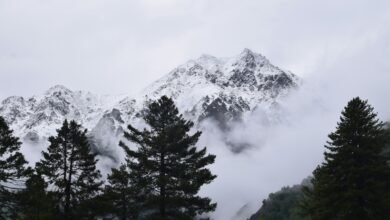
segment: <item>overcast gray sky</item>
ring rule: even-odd
[[[54,84],[62,84],[72,89],[80,89],[100,93],[130,93],[138,91],[173,68],[189,59],[197,57],[204,53],[220,56],[232,56],[237,54],[244,48],[249,48],[266,56],[276,65],[290,70],[303,77],[314,75],[328,66],[332,66],[347,54],[351,54],[385,36],[389,36],[390,18],[390,1],[386,0],[331,0],[323,1],[301,0],[272,0],[266,1],[244,0],[237,1],[227,0],[136,0],[132,1],[110,0],[76,0],[58,1],[36,0],[17,1],[13,0],[0,0],[0,98],[11,95],[26,95],[39,94]],[[382,40],[380,47],[389,49],[389,40]],[[387,62],[389,57],[382,57],[377,58]]]
[[[275,64],[292,71],[303,78],[304,84],[294,97],[284,103],[290,119],[290,124],[270,129],[265,144],[246,155],[233,155],[224,147],[214,147],[209,150],[222,156],[217,158],[215,169],[219,177],[206,191],[220,204],[215,216],[222,220],[234,215],[237,209],[247,202],[259,203],[271,192],[278,190],[281,186],[299,183],[304,178],[321,162],[324,143],[328,134],[334,129],[341,110],[350,98],[358,96],[368,99],[383,120],[390,120],[390,0],[384,0],[235,0],[62,0],[0,0],[0,98],[12,95],[29,95],[40,94],[54,84],[62,84],[72,89],[90,91],[101,94],[132,93],[137,92],[181,63],[205,53],[221,57],[234,56],[247,47],[266,56]],[[237,127],[238,135],[257,144],[259,127],[255,122]],[[208,140],[218,142],[214,136]],[[210,142],[209,146],[219,146]]]

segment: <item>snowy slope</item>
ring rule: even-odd
[[[56,129],[60,126],[65,119],[70,119],[78,121],[88,128],[94,127],[101,116],[112,106],[114,101],[118,97],[102,96],[98,96],[88,92],[78,91],[72,91],[63,86],[57,85],[46,91],[43,95],[26,98],[13,96],[5,99],[1,102],[0,109],[0,113],[6,120],[17,134],[22,137],[26,136],[30,138],[45,138],[54,134]]]
[[[179,66],[163,77],[146,88],[136,97],[106,95],[101,96],[81,91],[72,91],[63,86],[55,86],[46,91],[43,95],[30,97],[10,97],[3,100],[0,105],[0,113],[15,131],[17,135],[30,142],[44,141],[60,127],[64,119],[75,120],[82,123],[96,143],[96,149],[103,154],[115,157],[112,148],[117,145],[117,138],[111,138],[120,136],[128,123],[136,123],[141,120],[141,111],[149,99],[153,100],[165,95],[172,97],[185,117],[194,121],[198,124],[208,118],[215,120],[222,129],[228,129],[230,121],[245,120],[245,115],[250,113],[259,107],[264,111],[271,122],[279,121],[278,110],[278,104],[284,96],[288,95],[291,90],[298,88],[299,79],[289,71],[285,71],[273,65],[263,55],[244,49],[238,56],[227,58],[218,58],[208,55],[204,55],[197,59],[189,61]]]
[[[270,63],[263,55],[252,52],[248,49],[244,49],[238,56],[230,58],[219,59],[209,55],[204,55],[195,60],[191,60],[175,69],[143,91],[144,97],[155,99],[163,95],[167,95],[173,98],[186,117],[198,122],[207,117],[211,117],[222,123],[241,118],[242,114],[253,110],[258,107],[266,109],[270,109],[277,104],[280,99],[288,94],[290,90],[298,87],[299,80],[295,75],[288,71],[284,71]]]

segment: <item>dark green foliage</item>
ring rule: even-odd
[[[322,219],[349,219],[353,220],[366,219],[390,219],[389,193],[390,185],[390,170],[383,153],[385,145],[385,133],[383,128],[384,124],[377,119],[377,115],[373,112],[373,108],[364,101],[359,98],[353,98],[345,108],[335,131],[329,135],[329,140],[326,146],[325,158],[325,162],[314,171],[314,177],[312,181],[314,187],[313,190],[305,189],[306,195],[305,203],[308,213],[312,216],[313,220]]]
[[[20,215],[21,219],[38,220],[44,220],[57,219],[55,213],[54,204],[53,206],[54,201],[51,196],[51,195],[46,192],[47,184],[44,180],[40,174],[35,174],[34,172],[26,182],[26,187],[18,196],[20,203]]]
[[[130,173],[126,165],[122,165],[117,169],[112,169],[112,173],[108,177],[108,184],[105,189],[104,201],[105,200],[109,209],[109,213],[113,214],[122,220],[133,219],[137,219],[139,213],[140,207],[141,202],[136,199],[138,195],[142,190],[141,188],[136,188],[136,184],[132,183],[132,179]]]
[[[103,182],[99,180],[101,176],[99,171],[95,168],[97,160],[92,152],[87,140],[86,131],[82,129],[80,125],[73,121],[69,123],[65,120],[61,129],[57,130],[58,134],[56,137],[49,137],[50,144],[46,152],[43,152],[43,159],[37,165],[37,170],[47,179],[49,184],[54,186],[48,189],[52,192],[56,201],[58,211],[62,214],[64,219],[84,218],[90,218],[95,211],[93,209],[93,199],[100,192],[100,188]]]
[[[17,208],[15,193],[20,190],[23,186],[24,182],[22,180],[29,172],[29,170],[26,166],[27,162],[24,157],[19,151],[20,149],[21,143],[18,138],[13,136],[13,132],[8,126],[4,119],[5,118],[0,117],[0,219],[9,217],[14,218],[15,213],[15,209]]]
[[[267,199],[263,201],[262,206],[258,212],[251,216],[250,220],[308,220],[311,218],[303,216],[300,204],[304,196],[302,190],[303,185],[296,185],[292,187],[284,187],[279,191],[275,193],[271,193]]]
[[[198,214],[215,210],[216,204],[211,203],[210,199],[197,196],[202,185],[210,183],[216,176],[212,174],[205,166],[214,163],[215,155],[206,155],[206,147],[198,151],[195,145],[197,142],[202,132],[197,132],[192,135],[188,134],[190,130],[193,126],[193,122],[184,120],[181,114],[179,115],[178,110],[171,99],[164,96],[158,100],[149,104],[144,113],[143,117],[149,128],[141,131],[130,125],[128,126],[129,132],[125,132],[125,138],[130,141],[136,143],[139,147],[135,150],[131,149],[122,142],[119,144],[125,151],[127,155],[127,166],[131,170],[130,177],[135,185],[143,190],[139,192],[138,198],[143,207],[142,218],[159,219],[192,219]]]
[[[387,159],[390,164],[390,122],[387,122],[385,125],[385,137],[386,143],[385,148],[383,153],[384,153],[387,158]]]

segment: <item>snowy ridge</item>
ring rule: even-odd
[[[280,100],[300,85],[299,79],[289,71],[285,71],[273,65],[263,56],[248,49],[244,49],[239,55],[231,58],[218,58],[208,55],[203,55],[197,59],[189,61],[179,66],[163,77],[152,84],[141,92],[137,97],[119,96],[103,96],[81,91],[72,91],[63,86],[55,86],[46,91],[43,95],[30,97],[10,97],[3,100],[0,105],[0,113],[15,131],[17,135],[28,141],[44,141],[60,127],[64,119],[76,120],[89,130],[90,136],[95,139],[97,151],[104,153],[109,153],[113,145],[117,146],[117,140],[109,137],[116,137],[120,136],[127,124],[140,121],[142,109],[147,101],[157,99],[163,95],[172,97],[180,110],[186,118],[195,121],[197,125],[207,118],[215,119],[222,129],[227,129],[231,121],[245,120],[245,115],[250,113],[256,109],[261,108],[269,117],[271,122],[278,120],[277,112]]]
[[[229,121],[237,119],[244,113],[249,112],[258,107],[262,107],[268,110],[271,106],[275,106],[280,99],[288,94],[293,89],[297,88],[299,84],[299,80],[295,75],[288,71],[284,71],[270,63],[263,55],[252,52],[248,49],[244,49],[238,56],[230,58],[219,59],[209,55],[203,55],[199,58],[195,60],[191,60],[184,64],[178,67],[143,91],[144,97],[152,99],[156,99],[162,95],[167,95],[173,98],[186,117],[198,122],[207,117],[213,117],[219,121]]]

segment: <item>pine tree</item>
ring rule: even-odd
[[[58,202],[58,209],[62,214],[65,219],[72,219],[84,217],[89,217],[94,214],[92,199],[99,194],[101,186],[104,183],[98,179],[102,178],[100,172],[96,168],[97,159],[91,151],[86,134],[87,130],[82,130],[81,126],[74,121],[69,122],[65,120],[62,127],[57,132],[57,136],[48,138],[50,143],[47,152],[43,152],[43,159],[37,165],[38,170],[49,182],[49,184],[53,184],[52,190]]]
[[[23,178],[28,174],[30,170],[26,166],[27,162],[21,152],[19,152],[21,143],[17,137],[13,136],[13,132],[8,126],[4,118],[0,117],[0,219],[4,218],[8,218],[12,217],[15,213],[15,209],[17,206],[16,202],[15,193],[23,187]]]
[[[54,208],[53,204],[54,200],[52,199],[51,195],[46,192],[48,184],[44,180],[40,174],[32,173],[26,183],[26,187],[18,196],[20,203],[20,215],[21,219],[36,220],[44,220],[57,219]]]
[[[305,203],[313,220],[322,219],[349,219],[353,220],[366,219],[390,219],[389,213],[390,207],[388,201],[390,185],[390,168],[386,161],[383,152],[385,145],[383,123],[379,121],[371,106],[359,98],[353,98],[345,108],[335,131],[329,135],[329,140],[325,147],[327,150],[324,154],[325,158],[325,162],[314,171],[313,186],[312,190],[306,189],[306,198]]]
[[[131,176],[133,183],[144,190],[140,194],[139,198],[144,198],[139,202],[144,202],[143,216],[155,219],[192,219],[199,214],[215,210],[216,204],[211,202],[209,198],[203,198],[197,195],[202,185],[207,184],[216,178],[206,167],[215,161],[215,155],[206,155],[206,147],[198,151],[195,145],[198,141],[201,134],[199,131],[191,135],[189,133],[194,124],[190,121],[183,119],[171,98],[164,96],[158,100],[150,103],[145,110],[143,117],[149,128],[141,131],[130,125],[128,126],[129,132],[123,133],[126,139],[138,145],[137,150],[132,150],[122,142],[120,144],[127,154],[127,165],[131,171]]]
[[[137,219],[139,214],[140,206],[142,203],[140,198],[138,198],[138,194],[143,190],[140,188],[136,188],[137,185],[132,182],[132,178],[130,172],[125,164],[123,164],[117,169],[112,168],[112,173],[108,177],[108,184],[105,189],[105,193],[104,198],[110,208],[109,212],[117,217],[122,220]]]

